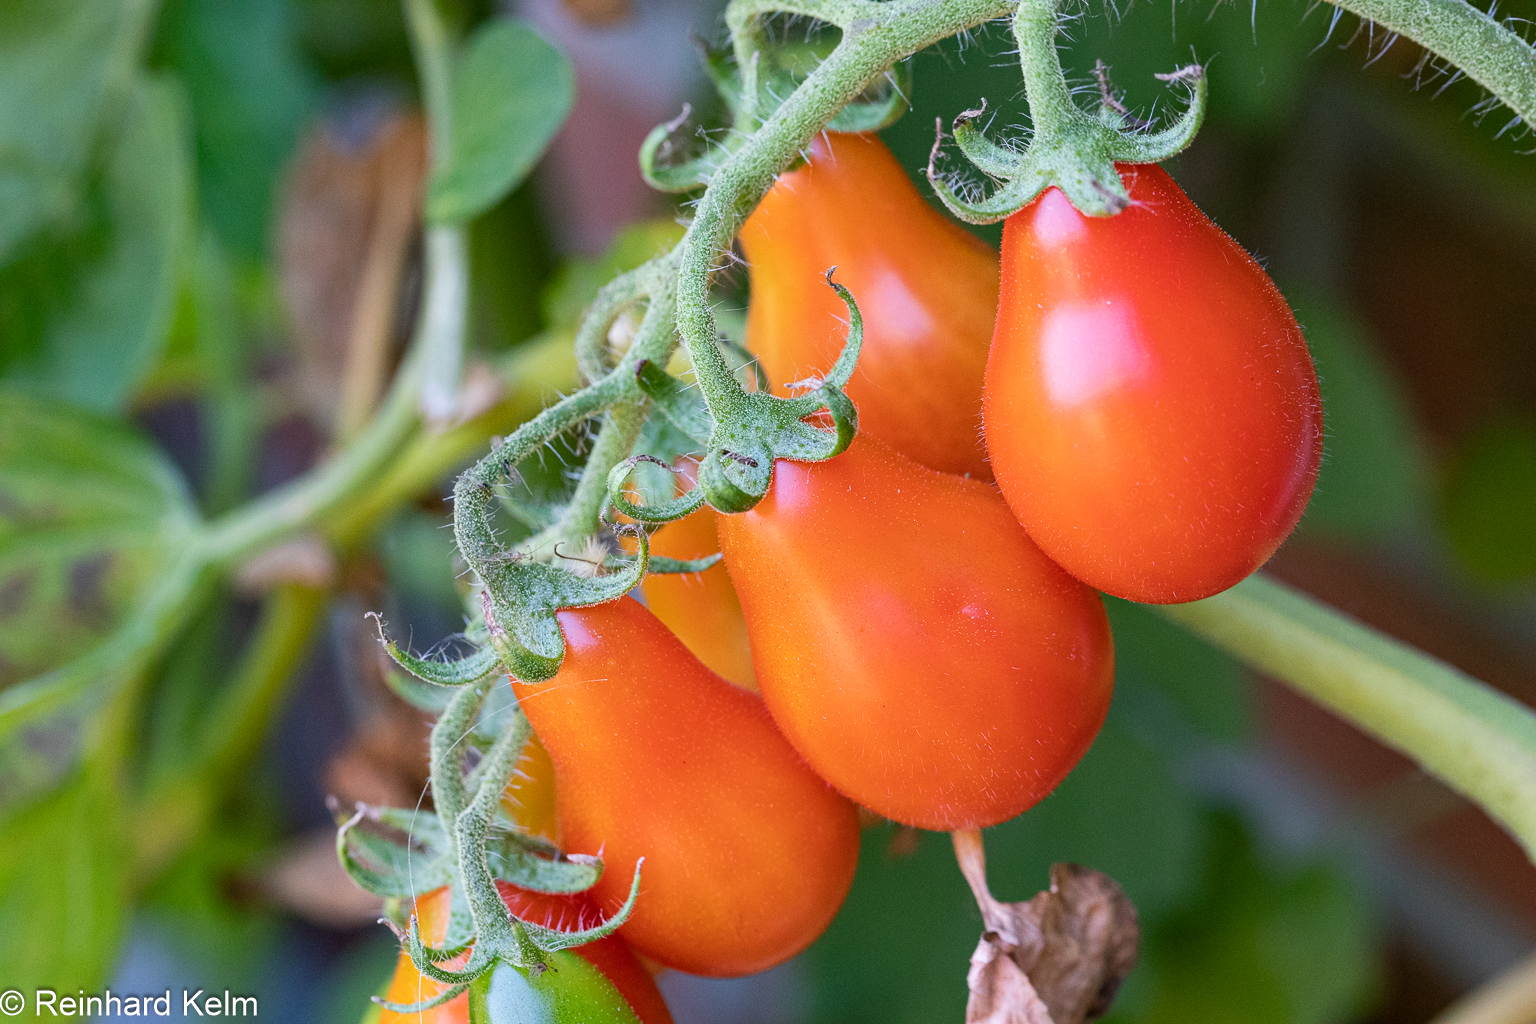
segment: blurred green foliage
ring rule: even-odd
[[[1506,584],[1536,578],[1536,423],[1527,417],[1510,415],[1478,428],[1459,451],[1446,476],[1443,494],[1443,518],[1452,547],[1467,567],[1490,582]]]

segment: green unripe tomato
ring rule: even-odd
[[[641,1024],[640,1020],[616,987],[597,967],[569,950],[550,954],[544,971],[525,970],[503,962],[478,978],[469,989],[469,1024]]]

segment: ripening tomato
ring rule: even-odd
[[[931,468],[991,480],[980,432],[981,388],[997,303],[999,271],[998,254],[925,202],[889,150],[874,135],[822,134],[810,145],[807,165],[781,176],[739,233],[752,280],[746,339],[780,394],[785,384],[828,372],[843,346],[847,309],[822,277],[831,265],[858,302],[864,324],[863,350],[847,392],[859,410],[860,430]]]
[[[396,970],[384,994],[386,1000],[401,1004],[411,1004],[434,998],[446,988],[443,984],[425,977],[417,970],[408,953],[402,950],[398,958]],[[422,937],[430,945],[441,944],[447,932],[450,902],[448,888],[443,888],[417,897],[413,905]],[[377,1024],[468,1024],[468,995],[462,995],[445,1004],[417,1014],[398,1014],[380,1007],[376,1020]],[[469,956],[467,952],[443,965],[446,970],[461,968]]]
[[[761,692],[779,727],[815,770],[850,798],[895,821],[933,830],[985,827],[1011,818],[1037,803],[1061,781],[1087,750],[1107,714],[1114,677],[1110,629],[1100,598],[1045,557],[1025,535],[992,485],[930,470],[860,435],[845,454],[818,464],[777,461],[768,495],[751,511],[720,519],[721,547],[744,608]]]
[[[472,982],[467,993],[469,1024],[645,1024],[602,971],[583,958],[577,951],[558,951],[548,956],[539,969],[524,969],[502,961]]]
[[[1004,233],[1002,294],[985,389],[986,441],[997,481],[1019,521],[1044,552],[1074,575],[1100,590],[1137,601],[1161,603],[1192,601],[1228,588],[1262,565],[1294,527],[1312,493],[1321,454],[1322,414],[1316,374],[1301,330],[1282,296],[1260,266],[1197,209],[1164,171],[1154,165],[1122,166],[1133,206],[1110,219],[1082,216],[1055,187],[1007,220]]]
[[[610,914],[627,898],[637,859],[645,857],[640,900],[620,933],[634,948],[664,965],[697,974],[731,977],[767,969],[798,953],[827,927],[851,885],[859,844],[856,810],[811,771],[779,733],[760,700],[709,671],[643,605],[628,599],[557,613],[568,646],[559,674],[544,683],[513,682],[522,707],[551,755],[556,770],[557,806],[563,846],[569,851],[604,855],[605,872],[592,892]]]
[[[611,936],[570,951],[605,975],[642,1024],[672,1024],[672,1018],[652,978],[621,939]],[[588,893],[556,895],[531,892],[498,881],[498,891],[513,914],[521,919],[559,930],[577,930],[595,925],[601,920],[601,913]],[[421,976],[407,954],[403,952],[384,998],[393,1002],[409,1004],[432,998],[444,989],[441,984]],[[441,1006],[416,1014],[402,1015],[381,1009],[375,1024],[468,1024],[472,1020],[468,993]],[[423,937],[429,944],[440,944],[446,934],[449,909],[449,891],[445,888],[417,897],[414,907]],[[600,1005],[603,999],[603,987],[583,971],[585,991]],[[466,953],[444,965],[447,969],[459,969],[470,955]]]
[[[724,564],[718,564],[698,574],[651,574],[640,584],[648,607],[706,667],[740,687],[756,692],[746,627],[739,602]],[[668,524],[651,537],[651,554],[689,561],[719,552],[715,510],[705,506],[683,519]],[[691,464],[679,478],[683,486],[694,485]]]
[[[531,736],[519,760],[513,776],[502,795],[501,802],[504,811],[527,833],[553,843],[558,841],[555,807],[555,793],[554,770],[548,754],[536,736]]]

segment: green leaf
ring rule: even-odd
[[[128,83],[153,5],[149,0],[71,0],[12,0],[0,6],[0,266],[9,261],[17,246],[39,231],[53,225],[79,219],[83,214],[80,186],[104,112]]]
[[[63,789],[0,824],[0,932],[8,937],[5,986],[28,992],[40,987],[63,992],[100,991],[112,966],[125,929],[129,901],[128,876],[134,861],[124,853],[130,842],[107,774],[93,766]]]
[[[162,587],[191,584],[172,569],[184,553],[197,518],[180,475],[149,442],[120,425],[49,401],[0,389],[0,691],[0,802],[11,800],[36,782],[35,761],[62,766],[73,756],[64,722],[37,723],[18,743],[9,739],[10,730],[34,714],[20,706],[41,704],[46,711],[124,666],[121,658],[98,658],[110,638],[133,622]]]
[[[196,519],[191,500],[176,469],[143,437],[111,422],[36,398],[0,390],[0,609],[0,686],[8,685],[68,661],[109,636],[144,588],[185,540]]]
[[[454,64],[448,152],[437,158],[428,189],[426,217],[435,224],[464,224],[491,207],[525,178],[571,110],[575,93],[575,75],[569,60],[524,22],[508,18],[494,20],[477,31]]]
[[[1509,583],[1536,577],[1536,530],[1531,529],[1536,509],[1536,424],[1527,419],[1510,417],[1488,424],[1473,434],[1457,454],[1445,482],[1442,500],[1443,524],[1455,553],[1468,568],[1490,582]]]
[[[1403,388],[1353,315],[1322,297],[1297,290],[1288,294],[1303,326],[1317,366],[1324,407],[1324,454],[1316,488],[1300,528],[1308,533],[1358,541],[1387,539],[1428,522],[1428,475],[1422,436],[1408,407]]]
[[[299,19],[290,0],[243,0],[237,3],[208,3],[195,0],[168,3],[159,27],[159,41],[185,86],[193,113],[201,208],[222,239],[242,255],[255,258],[264,254],[269,236],[273,187],[319,97],[321,82],[309,64],[294,24]]]
[[[1356,1018],[1373,990],[1379,967],[1374,926],[1367,904],[1340,871],[1325,861],[1278,869],[1260,863],[1237,820],[1217,816],[1199,901],[1178,917],[1154,928],[1146,935],[1143,973],[1110,1020],[1156,1024],[1235,1020],[1251,1024],[1327,1024]]]
[[[533,849],[543,845],[512,832],[501,832],[492,835],[487,847],[487,859],[494,877],[532,891],[551,893],[573,893],[585,891],[595,885],[602,873],[602,861],[596,858],[575,860],[557,859],[537,855]]]
[[[46,248],[33,257],[49,264],[8,268],[0,290],[9,293],[0,305],[0,330],[23,336],[8,358],[7,375],[41,392],[101,411],[122,409],[157,361],[170,333],[181,256],[189,240],[191,195],[186,113],[179,88],[170,77],[158,76],[138,79],[101,183],[103,214],[95,244],[79,243],[67,254]],[[39,290],[16,291],[32,277],[68,277],[53,297]]]

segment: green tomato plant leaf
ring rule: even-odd
[[[67,732],[58,721],[33,722],[17,737],[11,731],[110,673],[123,667],[121,659],[109,658],[111,637],[132,624],[154,594],[181,579],[172,568],[180,562],[198,518],[181,476],[148,441],[118,424],[39,398],[0,389],[0,803],[12,802],[38,759],[58,767],[69,762]]]
[[[100,991],[114,962],[130,911],[129,876],[134,860],[124,854],[130,840],[110,774],[91,764],[65,787],[0,823],[0,928],[18,940],[11,943],[6,956],[6,986],[28,992],[44,987],[65,993]]]
[[[427,220],[438,225],[462,224],[489,209],[525,178],[571,110],[575,93],[574,71],[568,59],[523,22],[507,18],[494,20],[477,31],[455,62],[451,90],[451,123],[446,154],[435,155],[426,204]]]
[[[68,278],[52,302],[35,298],[29,291],[11,291],[24,283],[17,275],[42,273],[35,267],[9,267],[4,284],[9,294],[0,313],[8,332],[30,325],[29,351],[11,357],[6,374],[34,389],[94,410],[121,410],[157,362],[169,336],[182,257],[190,235],[191,183],[187,117],[179,88],[170,78],[142,77],[135,86],[100,184],[101,217],[91,232],[94,242],[72,246],[74,260],[50,250],[51,276]]]
[[[298,6],[283,0],[249,0],[239,3],[168,3],[157,27],[157,53],[162,49],[186,89],[193,114],[201,210],[223,240],[242,256],[264,256],[270,225],[273,188],[319,98],[321,82],[311,67],[294,22],[300,18]]]
[[[80,187],[104,113],[128,86],[154,4],[146,0],[76,0],[67,4],[48,0],[13,0],[0,6],[0,266],[9,261],[17,247],[38,231],[83,217]]]

